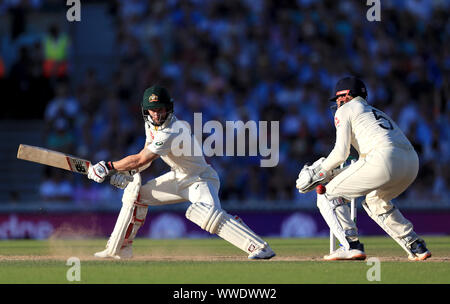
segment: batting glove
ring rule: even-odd
[[[100,161],[100,162],[94,165],[89,167],[88,172],[88,178],[98,183],[102,183],[108,175],[110,175],[114,170],[109,166],[111,168],[108,168],[107,163],[106,165],[105,161]]]
[[[132,171],[128,172],[130,173],[125,173],[123,172],[114,174],[111,178],[110,180],[110,184],[120,189],[125,189],[129,183],[133,181],[133,176],[131,176],[135,173]]]

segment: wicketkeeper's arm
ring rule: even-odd
[[[306,165],[302,169],[299,174],[296,183],[296,187],[301,193],[305,193],[310,191],[314,189],[318,185],[326,182],[329,176],[329,172],[322,168],[322,163],[326,159],[322,157],[310,166]]]
[[[329,171],[337,167],[341,164],[346,160],[350,153],[351,143],[351,123],[347,113],[344,111],[338,111],[335,116],[336,134],[336,142],[334,148],[328,156],[321,165],[324,170]]]
[[[306,193],[314,189],[317,185],[321,184],[325,184],[331,181],[335,177],[342,172],[348,168],[348,166],[341,168],[339,167],[329,171],[324,170],[321,165],[325,158],[321,158],[312,165],[307,167],[306,164],[299,174],[298,178],[296,182],[296,188],[302,193]]]
[[[342,167],[338,167],[334,169],[329,172],[329,176],[327,182],[331,181],[331,179],[332,179],[347,169],[348,169],[349,166],[346,166]]]

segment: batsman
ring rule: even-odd
[[[334,148],[326,158],[322,157],[310,166],[306,165],[299,174],[296,185],[299,192],[305,193],[314,189],[317,185],[326,183],[326,193],[317,195],[317,205],[322,215],[332,232],[341,243],[341,247],[328,255],[324,256],[324,260],[354,260],[366,258],[363,244],[359,241],[356,224],[351,220],[349,202],[353,198],[365,196],[362,205],[369,216],[406,251],[410,260],[424,260],[431,257],[431,252],[427,249],[424,241],[414,232],[412,223],[406,219],[392,201],[408,188],[416,178],[419,166],[418,156],[408,139],[390,117],[367,103],[367,90],[365,84],[357,77],[345,77],[336,83],[335,94],[329,101],[336,102],[337,109],[334,118],[336,130],[336,140]],[[341,170],[339,166],[349,157],[351,145],[359,152],[359,160]]]
[[[192,202],[185,214],[186,218],[210,233],[215,234],[247,253],[249,259],[269,259],[276,255],[268,244],[247,226],[239,217],[230,215],[222,209],[218,195],[220,184],[218,176],[214,169],[206,163],[203,155],[174,153],[178,136],[189,136],[193,141],[193,145],[199,145],[196,138],[191,135],[189,126],[178,121],[173,112],[174,106],[168,90],[163,87],[155,85],[145,90],[141,104],[142,113],[145,124],[146,144],[139,153],[127,156],[117,161],[102,161],[89,167],[88,178],[100,183],[104,181],[106,177],[111,176],[110,183],[118,188],[125,189],[122,198],[122,206],[112,233],[107,243],[105,250],[95,253],[95,257],[121,259],[132,258],[132,243],[139,229],[144,223],[148,210],[148,206],[153,206],[178,203],[188,201]],[[168,172],[143,184],[139,172],[149,167],[153,161],[159,157],[172,169]]]

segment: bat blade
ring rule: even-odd
[[[87,160],[79,158],[78,157],[44,148],[22,144],[20,144],[18,150],[17,154],[17,158],[20,159],[55,167],[82,174],[88,174],[88,169],[91,163]]]

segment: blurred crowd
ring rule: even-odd
[[[412,186],[402,197],[417,200],[449,200],[450,123],[449,94],[450,44],[449,2],[445,1],[407,0],[382,1],[381,22],[370,22],[365,18],[368,8],[364,1],[299,0],[295,1],[238,0],[168,0],[117,0],[105,2],[113,19],[116,36],[117,70],[106,80],[100,80],[96,69],[88,69],[81,83],[74,83],[70,74],[70,40],[57,26],[50,28],[41,42],[22,49],[17,60],[7,72],[3,67],[0,53],[0,78],[9,78],[19,100],[27,98],[39,99],[33,113],[42,113],[46,124],[44,137],[46,146],[53,149],[83,156],[94,161],[119,159],[125,155],[138,152],[144,145],[144,123],[140,113],[140,101],[145,88],[157,83],[167,87],[175,101],[175,115],[180,119],[193,123],[193,113],[202,113],[204,122],[209,120],[226,121],[280,121],[280,152],[278,166],[270,168],[260,168],[259,157],[208,157],[208,161],[221,175],[221,200],[270,200],[311,201],[309,197],[299,195],[294,187],[297,174],[306,162],[312,162],[330,152],[336,138],[329,98],[338,79],[351,74],[360,77],[368,86],[368,102],[391,116],[410,139],[420,156],[419,176]],[[83,179],[69,180],[49,171],[43,185],[43,195],[59,183],[72,188],[70,200],[108,198],[117,192],[102,189]],[[168,169],[160,160],[144,173],[146,178],[156,177]],[[16,114],[29,118],[22,107]],[[64,53],[47,50],[53,46]]]

